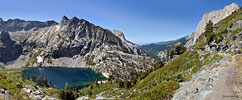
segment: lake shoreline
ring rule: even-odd
[[[57,88],[58,89],[64,89],[66,83],[67,83],[74,87],[78,87],[80,89],[90,86],[94,81],[102,81],[106,80],[102,73],[98,73],[90,68],[73,68],[57,66],[44,66],[39,67],[23,67],[23,71],[22,71],[27,77],[31,77],[32,74],[37,75],[35,76],[46,77],[49,81],[50,79]]]

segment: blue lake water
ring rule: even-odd
[[[23,72],[24,72],[25,76],[27,76],[31,77],[31,74],[35,74],[37,76],[42,76],[47,78],[47,80],[51,80],[54,85],[55,85],[57,89],[62,89],[65,87],[65,83],[68,82],[69,86],[74,86],[80,89],[84,87],[86,87],[90,85],[95,81],[103,80],[106,78],[104,77],[103,77],[101,73],[97,73],[91,69],[89,68],[73,68],[55,67],[40,67],[36,68],[25,68]]]

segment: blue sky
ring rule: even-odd
[[[226,5],[230,4],[234,2],[241,6],[242,0],[1,0],[0,13],[0,17],[6,20],[10,18],[18,18],[26,20],[38,20],[42,21],[53,20],[60,22],[63,15],[65,15],[70,18],[74,16],[79,18],[83,18],[89,21],[94,24],[98,25],[111,30],[116,29],[123,31],[127,39],[135,43],[145,43],[158,42],[162,41],[173,40],[182,37],[191,33],[191,32],[195,32],[197,25],[201,19],[204,13],[210,11],[214,10],[221,9]]]

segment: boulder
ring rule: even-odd
[[[230,29],[231,32],[239,28],[242,28],[242,20],[237,20],[239,21],[236,21]]]
[[[207,95],[208,94],[212,92],[212,90],[202,90],[198,93],[197,98],[197,100],[204,100]]]

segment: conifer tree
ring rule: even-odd
[[[65,90],[68,90],[69,89],[69,85],[66,81],[65,88]]]

